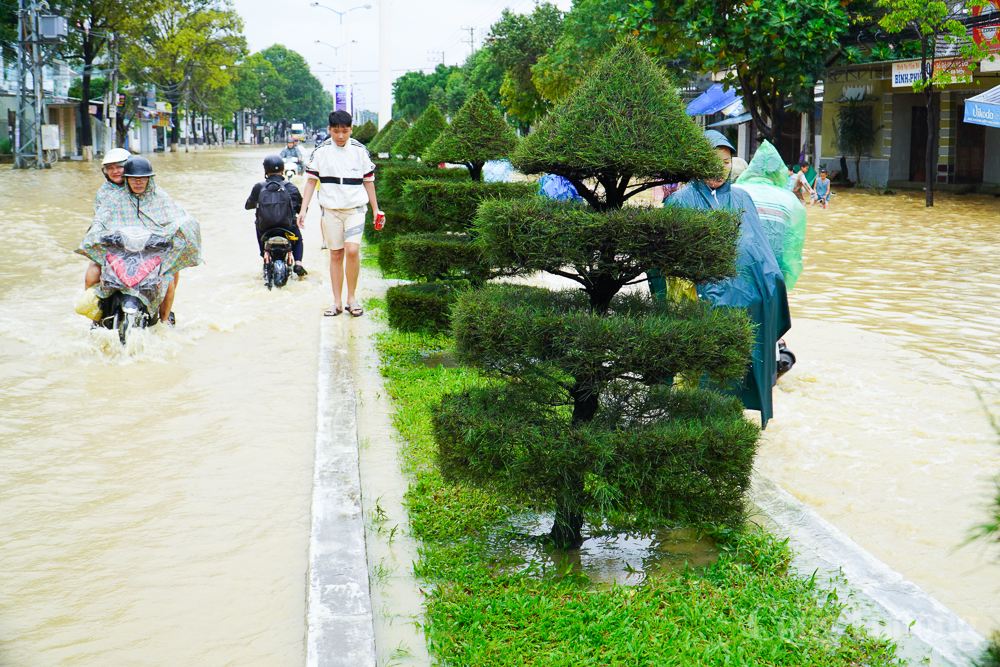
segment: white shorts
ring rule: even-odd
[[[343,249],[347,243],[361,244],[365,221],[367,206],[361,206],[351,209],[332,209],[324,208],[321,221],[324,237],[328,249],[335,250]]]

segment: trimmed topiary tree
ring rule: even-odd
[[[490,160],[507,158],[516,146],[517,138],[510,126],[506,124],[497,108],[492,105],[483,91],[477,91],[462,107],[451,123],[424,152],[422,158],[425,162],[465,164],[473,181],[481,181],[483,165]]]
[[[376,126],[372,121],[368,121],[355,129],[352,133],[352,137],[363,144],[369,145],[379,131]]]
[[[488,160],[506,157],[516,144],[517,139],[481,93],[469,99],[459,112],[454,123],[443,130],[428,150],[424,151],[425,163],[453,162],[467,165],[468,170],[448,169],[440,171],[461,173],[474,180],[446,180],[412,179],[403,186],[405,206],[410,214],[425,216],[435,221],[436,229],[414,234],[402,234],[386,240],[380,249],[379,266],[388,274],[405,276],[419,283],[395,287],[387,294],[386,305],[390,323],[396,322],[405,330],[441,331],[449,327],[449,320],[440,313],[448,313],[455,299],[456,288],[478,288],[491,279],[515,274],[517,270],[484,262],[480,249],[473,243],[474,235],[469,232],[480,202],[494,199],[512,199],[536,196],[537,187],[531,183],[481,183],[482,165]],[[434,282],[447,284],[448,288],[430,291],[420,286]],[[428,306],[426,319],[421,321],[415,308],[422,304]],[[405,316],[393,313],[398,308],[405,309]],[[434,297],[439,300],[433,305],[429,305]],[[417,296],[410,300],[411,291]]]
[[[364,236],[366,242],[374,244],[386,241],[401,234],[423,232],[434,232],[442,230],[440,223],[419,209],[407,205],[407,196],[404,189],[407,184],[413,181],[430,181],[457,182],[468,181],[468,173],[461,169],[440,169],[435,166],[411,161],[400,161],[381,161],[376,171],[375,187],[379,202],[389,221],[381,231],[374,230],[372,211],[367,212]]]
[[[368,143],[367,147],[374,158],[377,154],[380,143],[395,124],[395,119],[390,119],[382,129],[378,131],[374,138]]]
[[[397,154],[392,151],[395,144],[409,131],[410,127],[407,121],[401,119],[393,124],[392,128],[388,130],[378,143],[374,150],[378,153],[388,153],[390,159],[394,158]]]
[[[405,158],[411,156],[420,156],[429,145],[437,138],[447,125],[447,121],[436,105],[431,103],[406,134],[393,145],[392,152]]]
[[[623,289],[641,282],[646,267],[698,283],[725,279],[737,273],[738,214],[726,210],[656,209],[622,205],[650,184],[720,176],[722,165],[655,64],[630,39],[621,42],[514,153],[512,163],[524,173],[543,171],[569,177],[590,205],[532,199],[483,202],[473,229],[486,262],[525,273],[543,271],[575,281],[581,289],[560,291],[498,284],[458,295],[452,316],[458,354],[463,363],[479,366],[499,382],[446,397],[434,411],[433,422],[441,467],[448,480],[487,487],[556,513],[550,538],[561,547],[582,545],[584,518],[617,515],[681,522],[741,522],[760,428],[745,420],[740,401],[673,379],[702,377],[721,382],[743,376],[755,339],[748,319],[742,311],[714,308],[706,302],[674,301]]]

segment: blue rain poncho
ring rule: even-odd
[[[806,232],[806,210],[798,198],[785,187],[787,169],[778,151],[769,142],[764,141],[745,170],[735,182],[748,192],[755,205],[763,228],[783,274],[787,291],[793,289],[803,269],[802,256]]]
[[[772,389],[776,376],[776,343],[791,327],[784,277],[761,225],[755,204],[748,193],[738,186],[733,186],[727,181],[714,191],[701,180],[691,182],[665,201],[665,206],[678,206],[702,209],[726,208],[741,211],[742,221],[737,264],[740,274],[727,280],[697,286],[698,295],[716,305],[745,309],[755,326],[756,338],[750,367],[743,378],[724,388],[724,392],[739,397],[745,408],[760,411],[763,427],[772,416]]]

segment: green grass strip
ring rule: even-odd
[[[583,574],[559,574],[512,554],[507,547],[525,539],[508,522],[533,508],[513,506],[484,491],[444,484],[436,463],[430,409],[447,393],[490,382],[474,368],[430,368],[424,361],[429,354],[454,352],[450,337],[384,331],[377,336],[382,375],[397,411],[393,421],[403,439],[402,464],[411,481],[406,497],[412,534],[423,543],[414,570],[427,592],[425,628],[431,651],[440,665],[547,665],[698,666],[780,665],[811,667],[896,665],[895,645],[856,627],[835,625],[844,605],[813,582],[788,574],[791,551],[786,543],[753,526],[737,531],[717,527],[709,532],[721,549],[720,558],[710,566],[648,577],[636,586],[597,587]],[[384,301],[373,299],[365,303],[368,310],[384,308]]]

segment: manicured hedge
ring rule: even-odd
[[[450,311],[456,297],[456,289],[446,283],[434,282],[402,285],[391,287],[386,292],[387,317],[389,325],[395,329],[406,332],[416,332],[439,333],[449,331],[451,319]]]

